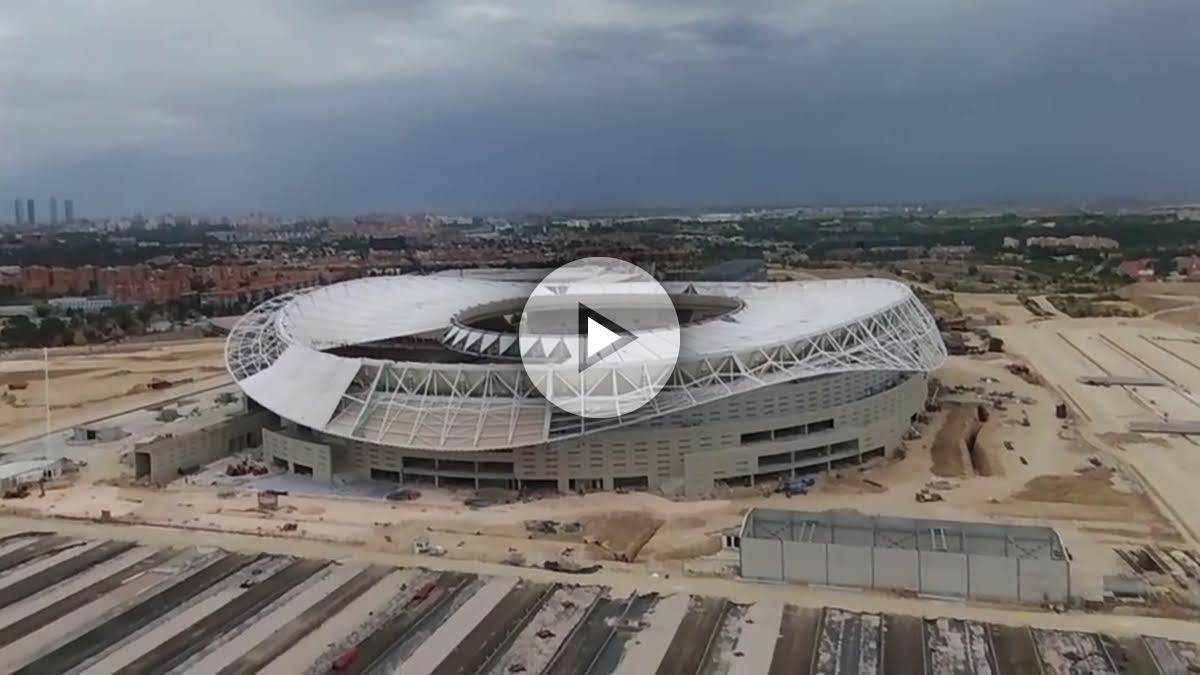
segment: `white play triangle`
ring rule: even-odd
[[[617,342],[622,337],[617,333],[609,329],[598,322],[592,317],[588,317],[586,329],[586,355],[589,359],[594,356],[602,350]]]

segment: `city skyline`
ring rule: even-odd
[[[46,200],[49,206],[49,222],[37,222],[36,217],[36,204],[39,198],[33,197],[23,198],[18,196],[14,200],[14,212],[12,224],[17,226],[26,225],[47,225],[54,226],[62,224],[71,224],[75,222],[74,209],[74,200],[70,198],[64,198],[62,203],[63,209],[63,219],[59,220],[58,196],[49,196]]]

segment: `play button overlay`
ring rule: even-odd
[[[630,414],[653,400],[672,375],[678,355],[680,334],[677,311],[669,294],[649,273],[630,263],[612,258],[585,258],[559,267],[546,276],[528,297],[519,321],[519,346],[525,371],[533,385],[548,400],[563,411],[580,417],[609,418]]]
[[[636,335],[583,304],[579,303],[579,324],[582,328],[584,337],[584,349],[580,352],[579,369],[582,371],[637,339]]]

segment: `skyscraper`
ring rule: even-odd
[[[14,224],[18,226],[23,225],[23,206],[21,198],[15,198],[14,209]]]
[[[74,221],[74,207],[72,199],[64,199],[64,218],[66,224],[72,224]]]
[[[26,224],[31,225],[36,225],[37,222],[35,208],[35,201],[32,197],[26,200]]]
[[[56,197],[51,197],[49,202],[50,218],[50,223],[52,226],[58,224],[58,203]]]

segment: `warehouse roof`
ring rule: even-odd
[[[741,538],[782,540],[787,542],[833,544],[869,548],[892,548],[934,552],[961,553],[1029,559],[1064,560],[1065,549],[1057,533],[1051,528],[1046,527],[865,515],[853,512],[839,511],[814,512],[770,509],[752,509],[745,516],[741,530]]]

